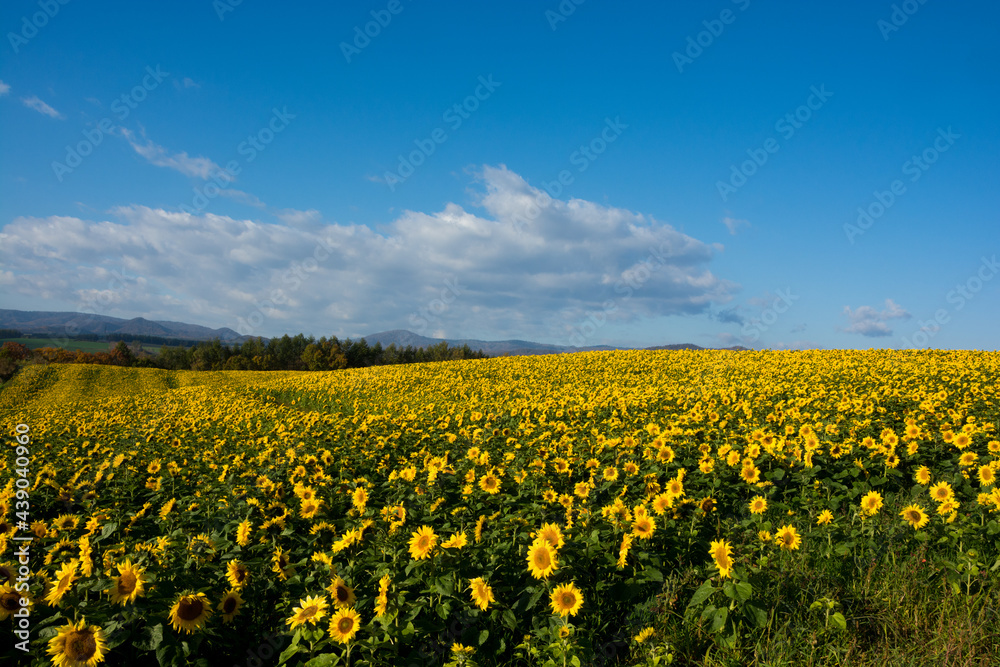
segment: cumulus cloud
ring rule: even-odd
[[[143,136],[144,142],[140,142],[130,130],[122,128],[121,133],[137,153],[153,165],[172,169],[186,175],[207,180],[212,174],[222,171],[220,167],[207,157],[191,157],[185,152],[171,154],[167,149],[154,143]]]
[[[10,89],[10,85],[0,80],[0,97],[1,97],[9,93]]]
[[[870,306],[862,306],[854,310],[846,306],[843,311],[850,324],[841,330],[850,333],[856,333],[868,337],[883,337],[892,335],[892,330],[887,322],[894,319],[908,319],[912,316],[889,298],[885,300],[885,309],[879,310]]]
[[[59,112],[36,96],[32,96],[30,97],[22,98],[22,103],[27,107],[36,110],[38,112],[56,119],[62,119],[63,115]]]
[[[449,336],[532,337],[538,340],[562,340],[585,313],[602,310],[613,299],[618,305],[611,318],[626,321],[636,318],[704,313],[728,301],[739,286],[713,274],[707,267],[720,247],[704,243],[646,215],[582,200],[557,201],[502,166],[484,167],[477,177],[476,213],[452,202],[434,213],[406,211],[376,230],[367,226],[326,222],[316,210],[280,212],[281,224],[209,214],[195,215],[133,205],[114,209],[110,220],[86,220],[73,217],[17,218],[2,230],[9,235],[0,249],[0,263],[14,274],[13,292],[32,298],[78,302],[95,296],[87,290],[116,290],[113,305],[121,311],[150,318],[188,321],[262,335],[299,332],[356,336],[386,329],[407,328],[427,335],[445,331]],[[626,280],[654,252],[662,265],[624,294]],[[114,270],[134,278],[110,288],[106,273]]]

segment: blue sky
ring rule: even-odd
[[[291,333],[354,336],[398,328],[449,338],[522,339],[573,345],[741,344],[757,348],[998,348],[1000,156],[1000,6],[986,2],[767,3],[751,0],[681,3],[536,2],[506,3],[413,2],[301,3],[291,7],[251,0],[162,4],[3,2],[0,71],[0,308],[74,311],[187,322],[267,336]]]

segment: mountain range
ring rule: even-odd
[[[25,311],[0,309],[0,329],[16,329],[33,336],[67,337],[83,334],[107,336],[123,335],[142,335],[190,341],[205,341],[217,338],[223,342],[232,343],[241,342],[251,337],[241,335],[229,328],[213,329],[198,325],[169,321],[152,321],[141,317],[126,319],[100,315],[71,312]],[[428,337],[405,330],[391,330],[372,334],[362,337],[370,346],[380,342],[383,348],[393,344],[397,347],[427,348],[445,342],[451,347],[469,346],[473,350],[480,350],[490,356],[500,356],[546,354],[599,350],[632,349],[602,345],[585,347],[574,347],[519,340],[488,341],[475,339],[445,339]],[[650,350],[693,350],[708,349],[694,344],[671,344],[643,348]],[[749,349],[739,346],[722,349],[738,351]]]

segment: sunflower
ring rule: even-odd
[[[555,459],[554,458],[553,463],[554,469],[559,473],[565,473],[569,471],[570,467],[568,462],[565,458],[559,457]]]
[[[781,547],[788,550],[794,550],[798,549],[802,541],[795,527],[790,525],[787,525],[780,528],[776,533],[774,537],[775,541],[779,542]]]
[[[817,525],[826,525],[832,523],[833,519],[833,515],[831,511],[827,509],[821,512],[817,519]]]
[[[48,652],[52,657],[53,664],[59,667],[92,667],[104,661],[105,642],[103,631],[99,626],[88,626],[85,619],[81,619],[78,623],[69,623],[58,628],[58,634],[49,641]]]
[[[971,440],[970,436],[966,433],[961,433],[954,437],[954,445],[959,449],[963,449],[969,446]]]
[[[554,613],[563,616],[571,616],[577,614],[583,603],[583,597],[581,592],[575,586],[573,583],[559,585],[554,589],[550,597],[550,605]]]
[[[543,500],[547,503],[554,503],[558,499],[558,495],[555,490],[550,488],[545,490],[542,495]]]
[[[929,522],[929,517],[919,505],[914,504],[906,507],[898,514],[915,529],[921,528]]]
[[[429,558],[437,542],[437,536],[431,527],[424,525],[416,531],[412,533],[409,543],[409,550],[411,557],[415,560],[420,560]]]
[[[167,516],[171,513],[176,503],[176,498],[171,498],[162,506],[159,512],[159,516],[161,520],[165,520]]]
[[[731,545],[724,540],[712,541],[709,552],[719,570],[722,577],[729,577],[733,564],[731,556],[732,550]]]
[[[334,603],[337,608],[347,608],[354,604],[356,600],[354,589],[346,584],[342,578],[338,576],[333,581],[326,589],[330,594],[333,599]]]
[[[679,479],[675,478],[670,480],[667,484],[666,493],[670,494],[674,499],[684,495],[684,491],[683,482]]]
[[[363,513],[368,501],[368,493],[364,487],[360,486],[354,490],[352,494],[352,504],[358,511]]]
[[[16,577],[16,572],[15,567],[11,564],[0,565],[0,584],[13,584]]]
[[[252,524],[249,519],[246,519],[240,523],[237,528],[237,544],[240,546],[247,546],[249,543],[249,539],[252,528]]]
[[[127,559],[124,563],[118,566],[119,576],[112,578],[112,585],[107,591],[113,603],[124,604],[135,601],[137,597],[144,595],[144,569],[135,566]]]
[[[332,616],[328,630],[331,638],[338,642],[346,644],[351,641],[358,630],[361,622],[360,617],[356,611],[352,608],[341,609]]]
[[[177,632],[184,631],[190,634],[204,626],[211,614],[210,603],[204,593],[189,593],[180,595],[170,610],[169,617],[170,623]]]
[[[463,531],[452,535],[449,539],[441,543],[442,548],[451,548],[460,549],[468,544],[468,539],[466,533]]]
[[[22,608],[21,600],[23,595],[18,592],[9,584],[3,584],[0,588],[0,620],[5,620],[11,616]],[[27,594],[25,594],[24,598],[27,598]]]
[[[656,514],[661,515],[665,514],[666,510],[673,506],[674,498],[668,493],[660,493],[653,498],[653,509]]]
[[[316,500],[303,500],[300,506],[299,514],[301,518],[307,519],[311,519],[319,513],[322,505],[322,501]]]
[[[226,577],[231,586],[236,589],[241,588],[245,585],[249,577],[249,571],[245,564],[237,559],[232,559],[227,565],[227,572]]]
[[[545,523],[532,537],[543,539],[549,543],[553,548],[557,550],[563,547],[565,543],[561,530],[557,524],[549,523]]]
[[[968,467],[972,465],[977,462],[978,458],[975,452],[966,452],[961,455],[959,461],[959,465],[963,467]]]
[[[391,578],[388,574],[381,577],[379,584],[379,591],[375,605],[375,610],[376,616],[381,616],[385,614],[388,606],[388,592],[391,582]]]
[[[758,495],[751,499],[749,506],[750,512],[753,514],[763,514],[767,508],[767,500],[762,496]]]
[[[555,551],[546,539],[542,538],[538,538],[531,545],[528,550],[527,560],[529,572],[537,579],[547,579],[558,567],[557,560]]]
[[[633,534],[625,534],[621,546],[620,544],[619,555],[617,561],[617,569],[624,569],[627,559],[628,554],[633,542]]]
[[[307,623],[315,625],[327,614],[328,604],[324,596],[308,596],[304,599],[300,600],[300,606],[293,608],[293,615],[286,620],[286,624],[292,629]]]
[[[482,611],[486,611],[490,603],[495,600],[492,588],[483,578],[478,577],[470,581],[471,596],[475,605],[479,607]]]
[[[861,500],[861,508],[863,516],[872,516],[878,512],[883,505],[883,497],[876,491],[869,491]]]
[[[772,541],[772,535],[770,531],[764,530],[758,531],[758,537],[762,543],[767,543]]]
[[[749,466],[744,466],[741,470],[741,476],[743,480],[749,484],[753,484],[760,480],[760,471],[756,466],[751,463]]]
[[[636,519],[633,524],[633,534],[642,539],[649,539],[653,534],[655,530],[655,523],[652,518],[647,515],[643,515]]]
[[[708,513],[715,510],[716,505],[716,501],[710,496],[704,498],[698,502],[698,506],[703,512]]]
[[[930,469],[926,466],[922,466],[916,470],[914,477],[917,482],[922,485],[926,485],[930,483],[931,477],[931,473]]]
[[[929,491],[932,498],[933,499],[938,502],[944,502],[954,498],[954,493],[949,483],[942,481],[930,487]]]
[[[648,640],[655,632],[655,628],[651,626],[645,628],[633,637],[633,641],[641,644]]]
[[[283,581],[288,579],[294,572],[294,568],[292,568],[289,554],[279,547],[276,547],[271,558],[272,566],[272,571],[276,573]]]
[[[602,478],[606,481],[613,482],[617,480],[619,476],[618,470],[613,466],[609,466],[604,469],[602,474]]]
[[[56,581],[45,598],[46,603],[55,607],[71,587],[73,582],[77,579],[76,573],[79,565],[79,561],[74,559],[62,565],[55,575]]]
[[[222,619],[224,623],[230,623],[239,612],[244,601],[237,590],[231,590],[224,595],[224,597],[216,609],[222,613]]]
[[[981,486],[986,487],[993,485],[996,479],[996,473],[991,464],[987,464],[979,467],[977,475]]]
[[[79,518],[74,515],[61,515],[52,522],[53,528],[60,532],[64,532],[73,530],[79,525]]]

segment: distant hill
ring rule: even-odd
[[[242,342],[250,337],[241,335],[229,328],[212,329],[204,326],[172,321],[153,321],[140,317],[125,319],[93,314],[69,312],[26,311],[0,309],[0,329],[16,329],[33,336],[50,336],[56,338],[84,334],[104,336],[127,335],[153,336],[186,341],[204,341],[218,338],[224,342]],[[603,345],[584,347],[577,347],[549,344],[516,339],[499,341],[489,341],[474,339],[445,339],[428,337],[406,330],[397,329],[368,335],[363,337],[370,346],[380,342],[383,348],[393,344],[398,348],[426,348],[445,342],[451,347],[469,346],[474,351],[480,350],[490,356],[510,356],[629,349]],[[692,344],[671,344],[644,348],[650,350],[691,350],[710,349]],[[738,351],[749,349],[737,346],[722,349]]]
[[[445,342],[451,347],[467,345],[473,350],[481,350],[489,356],[505,356],[566,353],[585,351],[624,349],[631,349],[604,345],[585,347],[562,346],[521,340],[487,341],[475,339],[444,339],[427,337],[405,330],[390,330],[363,337],[370,346],[380,342],[383,347],[393,344],[399,347],[411,346],[415,348],[425,348]],[[644,348],[650,350],[693,350],[710,349],[692,344],[673,344]],[[750,349],[740,346],[720,349],[739,351]]]
[[[247,338],[228,328],[213,329],[199,325],[167,321],[152,321],[139,317],[130,320],[94,314],[70,312],[25,311],[0,309],[0,328],[16,329],[34,336],[51,336],[55,338],[84,334],[110,336],[117,334],[128,335],[145,335],[196,341],[210,340],[216,338],[226,342],[238,342]]]

